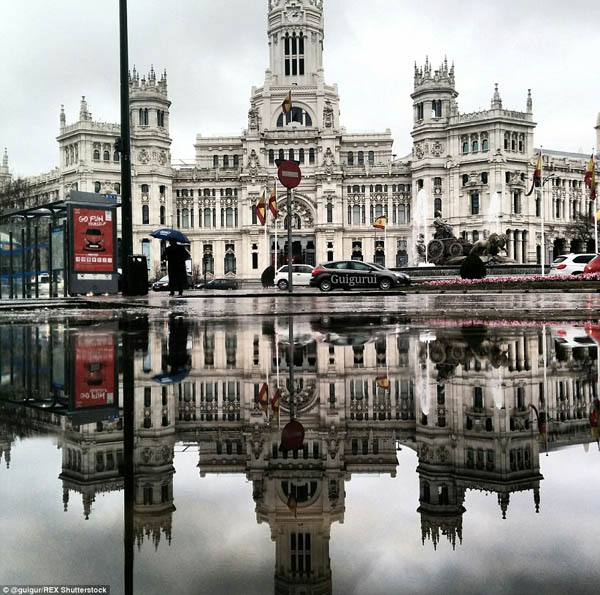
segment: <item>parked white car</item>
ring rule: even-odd
[[[292,282],[294,286],[308,286],[311,278],[314,267],[310,265],[302,264],[292,264]],[[288,266],[284,265],[278,269],[274,279],[275,285],[281,290],[288,290]]]
[[[558,256],[553,262],[551,266],[550,274],[559,275],[577,275],[582,274],[587,263],[591,261],[597,255],[593,253],[585,253],[583,254],[571,253]]]

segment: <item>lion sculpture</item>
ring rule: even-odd
[[[489,261],[491,259],[503,260],[506,257],[499,257],[499,253],[506,250],[506,248],[508,241],[506,234],[491,233],[487,239],[478,240],[473,246],[469,254],[474,254],[481,257],[487,257]]]

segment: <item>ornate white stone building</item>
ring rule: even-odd
[[[577,214],[592,212],[583,181],[588,156],[544,150],[544,177],[551,175],[542,190],[526,196],[536,161],[532,97],[524,92],[525,111],[504,108],[497,84],[488,110],[472,113],[459,113],[454,65],[449,66],[446,58],[436,71],[428,60],[414,71],[412,151],[404,158],[395,159],[391,130],[365,134],[348,132],[340,120],[340,100],[337,86],[326,84],[323,66],[323,0],[268,0],[269,64],[262,87],[252,87],[247,127],[241,136],[207,138],[196,135],[194,164],[175,166],[170,155],[169,106],[166,71],[158,77],[153,68],[143,77],[134,69],[130,75],[133,181],[134,252],[148,254],[152,276],[160,274],[161,246],[147,235],[159,226],[178,227],[190,237],[195,271],[255,280],[271,260],[275,249],[273,219],[268,217],[268,240],[253,211],[261,192],[275,182],[278,157],[299,160],[304,178],[293,196],[293,253],[296,261],[310,263],[355,257],[396,267],[413,261],[412,214],[418,190],[426,190],[429,238],[436,210],[465,239],[473,241],[496,229],[508,235],[508,253],[515,261],[533,263],[541,260],[541,227],[542,203],[547,227],[547,263],[555,253],[572,249],[566,231]],[[34,204],[66,198],[70,189],[106,193],[120,193],[120,162],[113,146],[121,125],[94,121],[83,97],[78,120],[69,125],[61,107],[59,136],[60,163],[52,172],[28,179]],[[387,214],[388,224],[386,236],[372,227],[374,218]],[[501,207],[499,219],[490,222],[490,206],[496,192]],[[293,110],[285,117],[280,106],[291,89]],[[0,171],[0,184],[10,179],[6,151]],[[279,230],[287,225],[285,201],[280,199]],[[283,256],[287,239],[280,235],[278,263]],[[596,128],[600,146],[600,118]]]

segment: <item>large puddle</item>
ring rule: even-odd
[[[0,327],[0,508],[2,517],[0,579],[6,585],[109,585],[112,593],[169,594],[308,594],[597,593],[599,583],[600,453],[588,419],[598,393],[598,326],[583,324],[424,322],[391,316],[258,316],[224,320],[189,318],[183,313],[117,316],[106,312],[67,317],[53,316],[33,326],[17,319]]]

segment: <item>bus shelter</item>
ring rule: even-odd
[[[107,197],[98,194],[72,191],[68,199],[25,209],[6,211],[0,217],[0,299],[52,298],[83,293],[118,293],[118,267],[116,197]]]

